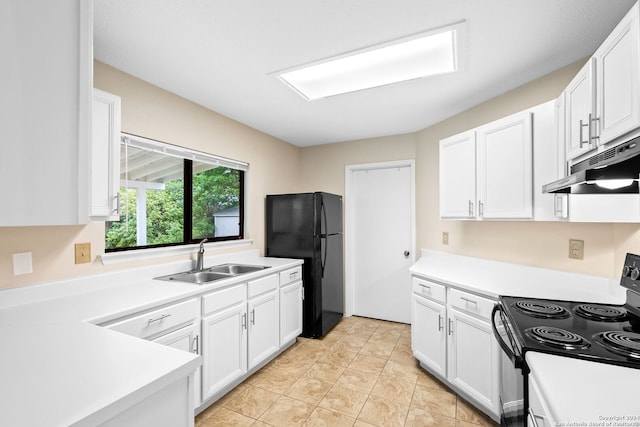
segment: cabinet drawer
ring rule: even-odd
[[[481,318],[489,320],[490,319],[492,310],[495,302],[489,299],[455,289],[450,289],[448,301],[450,306],[455,307],[461,310],[477,316]]]
[[[416,277],[413,277],[412,282],[413,293],[439,302],[446,303],[446,290],[444,286]]]
[[[269,276],[254,280],[248,282],[248,297],[250,298],[263,293],[273,290],[277,289],[279,284],[279,276],[275,274]]]
[[[199,311],[197,299],[194,299],[152,311],[123,320],[106,326],[107,328],[142,338],[148,338],[163,332],[193,321],[199,316]]]
[[[292,268],[279,273],[279,280],[280,286],[286,285],[286,284],[295,282],[302,279],[302,266],[298,266],[294,268]]]
[[[203,303],[203,315],[207,315],[213,312],[219,311],[231,306],[245,302],[246,294],[245,285],[244,283],[208,294],[202,297]]]

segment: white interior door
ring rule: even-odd
[[[349,214],[347,237],[351,243],[347,249],[352,261],[351,276],[348,280],[352,287],[352,300],[353,314],[368,317],[406,323],[411,323],[411,283],[409,269],[414,259],[413,253],[413,197],[414,191],[413,162],[398,165],[381,166],[351,170]]]

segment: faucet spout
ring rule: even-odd
[[[207,237],[200,242],[200,244],[197,256],[196,269],[198,271],[203,271],[204,268],[203,263],[203,258],[205,250],[204,247],[204,243],[208,242],[208,241]]]

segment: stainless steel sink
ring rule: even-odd
[[[229,274],[233,276],[250,273],[268,268],[268,266],[261,266],[238,264],[233,264],[224,264],[216,266],[209,268],[209,272],[210,271],[218,273]]]
[[[209,283],[218,280],[226,279],[232,277],[232,275],[208,271],[207,269],[203,271],[199,271],[183,272],[165,276],[157,277],[158,280],[187,282],[200,285],[201,284]]]
[[[185,282],[200,285],[249,273],[269,268],[269,266],[261,266],[238,264],[233,264],[229,263],[216,266],[200,271],[197,270],[177,273],[160,277],[156,277],[157,280]]]

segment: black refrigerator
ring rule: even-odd
[[[266,257],[277,257],[299,258],[304,260],[303,271],[304,300],[303,305],[303,337],[316,338],[324,336],[343,316],[344,297],[343,282],[343,255],[342,196],[320,192],[311,193],[272,195],[266,196]]]

